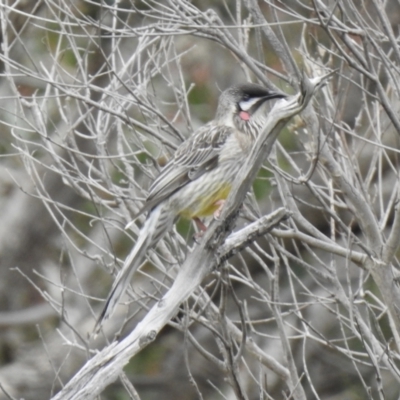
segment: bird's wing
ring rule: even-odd
[[[227,138],[234,132],[232,127],[216,125],[215,122],[210,122],[198,130],[190,137],[178,147],[173,157],[162,170],[160,174],[155,180],[150,188],[147,200],[143,207],[135,217],[144,212],[150,210],[185,185],[197,179],[205,173],[215,168],[218,164],[218,157],[221,149]]]

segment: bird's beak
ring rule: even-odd
[[[244,100],[240,102],[239,103],[240,109],[243,111],[247,112],[253,108],[255,106],[256,110],[263,102],[273,99],[276,99],[288,97],[285,94],[276,92],[269,92],[266,95],[258,97],[254,97],[248,100]]]
[[[273,99],[279,99],[289,97],[285,94],[280,92],[271,92],[265,96],[262,97],[262,100],[265,101]]]

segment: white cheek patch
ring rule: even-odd
[[[246,111],[250,110],[251,107],[255,104],[260,101],[260,98],[254,97],[256,98],[251,98],[247,100],[243,100],[239,102],[239,106],[242,111]]]

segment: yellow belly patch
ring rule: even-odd
[[[221,205],[217,203],[221,200],[225,200],[228,196],[230,192],[231,188],[231,184],[225,184],[220,187],[218,191],[214,191],[211,195],[205,196],[200,197],[197,202],[181,212],[180,215],[186,218],[191,219],[197,217],[205,217],[213,215],[215,211],[217,211],[220,206]]]

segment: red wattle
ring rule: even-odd
[[[248,121],[250,118],[250,114],[248,112],[242,111],[239,114],[240,118],[245,121]]]

